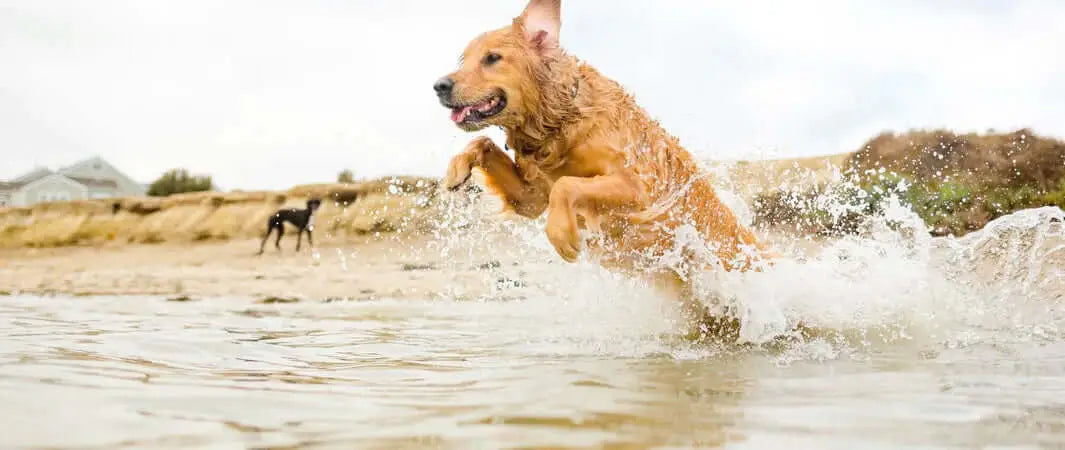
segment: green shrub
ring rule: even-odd
[[[980,228],[994,218],[1022,209],[1044,206],[1056,206],[1065,208],[1065,178],[1059,181],[1056,189],[1047,191],[1030,184],[1015,186],[989,186],[954,180],[927,180],[915,183],[910,178],[891,172],[881,172],[867,175],[855,186],[850,184],[804,191],[780,191],[762,194],[756,197],[754,210],[757,224],[791,227],[798,231],[820,234],[840,234],[854,232],[865,217],[882,212],[886,200],[891,197],[897,197],[903,205],[913,210],[936,235],[960,235]]]
[[[214,189],[211,176],[191,176],[186,169],[174,169],[164,173],[160,178],[151,183],[146,194],[150,196],[157,196],[162,197],[180,193],[209,191]]]

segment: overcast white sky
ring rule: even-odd
[[[90,0],[0,0],[0,180],[41,165],[57,167],[97,153],[138,179],[148,182],[167,168],[180,167],[212,175],[225,188],[283,188],[300,183],[332,180],[340,169],[351,168],[359,177],[392,174],[441,175],[448,159],[472,136],[455,129],[431,92],[432,81],[454,68],[464,43],[482,31],[507,24],[524,6],[526,0]],[[879,131],[941,126],[964,130],[1006,129],[1028,126],[1043,134],[1065,136],[1065,1],[796,1],[564,0],[562,45],[635,92],[637,99],[692,151],[707,159],[822,154],[855,149]]]

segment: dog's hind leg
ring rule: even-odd
[[[714,314],[707,302],[719,302],[715,293],[704,293],[700,295],[692,284],[674,272],[659,274],[654,280],[654,287],[666,296],[679,302],[680,327],[689,339],[698,340],[709,340],[721,343],[733,343],[739,338],[740,322],[736,316],[727,312]]]
[[[284,234],[284,226],[285,225],[281,224],[280,225],[276,227],[278,232],[277,231],[277,236],[275,242],[275,248],[279,251],[281,251],[280,242]]]
[[[273,228],[272,224],[268,224],[268,227],[266,232],[262,239],[259,252],[258,251],[258,255],[262,255],[264,252],[265,245],[269,238],[269,237],[273,230]]]

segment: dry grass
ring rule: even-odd
[[[1065,142],[1039,136],[1027,128],[1008,133],[998,134],[956,134],[946,130],[914,131],[900,135],[885,133],[874,138],[847,159],[846,168],[860,173],[883,168],[918,181],[949,178],[956,181],[985,186],[1030,186],[1043,191],[1054,189],[1065,176]]]
[[[432,199],[436,189],[436,180],[411,177],[391,177],[349,184],[325,184],[298,186],[284,192],[237,192],[227,193],[207,192],[180,194],[162,198],[127,198],[38,204],[28,208],[0,208],[0,247],[48,247],[72,245],[92,245],[116,242],[152,243],[234,239],[258,236],[264,231],[267,218],[280,207],[301,207],[311,197],[324,199],[318,220],[319,230],[336,236],[423,229],[431,223]]]

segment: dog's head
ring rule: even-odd
[[[531,0],[522,14],[509,26],[485,33],[471,41],[463,53],[459,69],[437,81],[434,88],[441,104],[451,110],[451,120],[459,127],[467,131],[476,131],[491,125],[513,128],[521,126],[524,118],[538,113],[543,84],[547,82],[545,66],[562,55],[558,41],[560,26],[560,0]]]
[[[322,201],[316,198],[312,198],[307,201],[306,204],[308,210],[313,211],[317,210],[320,206]]]

